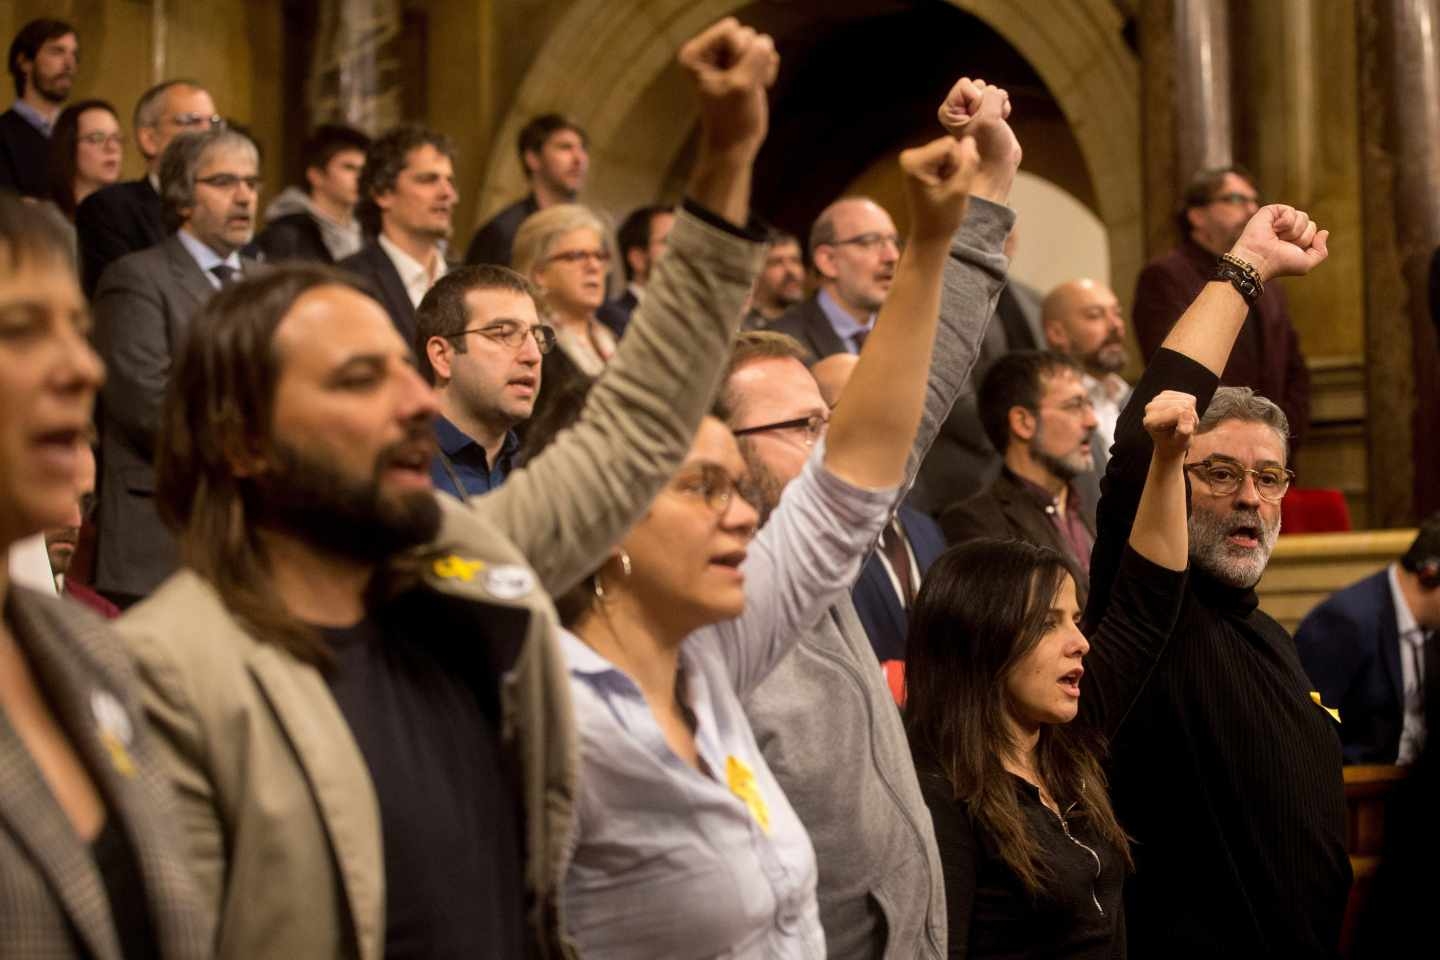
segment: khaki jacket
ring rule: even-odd
[[[763,248],[682,211],[625,341],[589,397],[583,418],[526,468],[514,472],[501,489],[462,506],[444,499],[444,525],[435,545],[442,558],[427,567],[425,589],[473,603],[495,643],[516,643],[514,665],[502,681],[503,732],[521,763],[526,814],[527,886],[530,930],[544,956],[562,953],[558,894],[569,856],[578,750],[552,600],[599,566],[610,548],[641,515],[684,457],[716,390],[746,296],[760,266]],[[120,621],[146,686],[146,708],[165,743],[194,868],[219,917],[217,948],[220,957],[382,957],[384,947],[384,871],[377,803],[364,760],[320,672],[247,632],[207,584],[183,570]]]

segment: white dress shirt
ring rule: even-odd
[[[1108,374],[1103,378],[1097,378],[1085,372],[1082,376],[1082,382],[1092,403],[1097,422],[1096,433],[1108,458],[1109,449],[1113,444],[1116,425],[1120,414],[1131,395],[1133,387],[1116,374]]]
[[[433,260],[433,269],[428,269],[400,248],[381,233],[378,238],[378,244],[391,260],[399,275],[413,306],[418,308],[424,296],[437,280],[446,273],[446,265],[442,254],[437,248]]]
[[[1408,765],[1415,761],[1423,748],[1426,737],[1424,691],[1424,647],[1425,637],[1406,601],[1398,580],[1398,565],[1392,563],[1388,569],[1389,581],[1399,634],[1403,697],[1403,722],[1396,761],[1397,765]]]

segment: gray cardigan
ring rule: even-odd
[[[810,833],[818,861],[821,917],[830,958],[942,958],[946,953],[944,886],[931,821],[918,784],[902,723],[862,626],[847,593],[809,632],[746,701],[747,714],[770,768]],[[921,426],[906,467],[908,484],[965,382],[1004,282],[1007,262],[1001,251],[1015,214],[1004,206],[973,198],[945,268],[940,321]]]

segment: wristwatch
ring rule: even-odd
[[[1263,294],[1264,287],[1255,268],[1244,260],[1227,253],[1220,256],[1212,280],[1230,282],[1249,305],[1254,305]]]

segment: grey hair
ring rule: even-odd
[[[169,144],[162,155],[159,168],[160,190],[163,207],[164,221],[167,232],[174,232],[184,223],[186,216],[183,211],[194,205],[195,181],[198,170],[206,154],[213,150],[225,148],[247,151],[258,162],[258,148],[252,139],[241,132],[228,126],[195,133],[184,133],[176,136]]]
[[[1222,422],[1230,420],[1259,423],[1271,428],[1280,440],[1283,449],[1288,449],[1290,435],[1288,419],[1284,412],[1277,404],[1248,387],[1233,387],[1228,386],[1218,388],[1197,427],[1197,435],[1209,432],[1217,428]]]
[[[183,86],[198,90],[205,89],[199,82],[188,78],[176,78],[158,84],[145,91],[138,100],[133,115],[133,125],[135,129],[158,126],[162,117],[165,95],[171,88]]]
[[[557,204],[529,216],[521,224],[514,238],[511,268],[530,279],[548,255],[554,242],[560,235],[579,229],[588,229],[597,234],[604,249],[609,251],[611,247],[608,230],[597,214],[589,208],[579,204]]]

